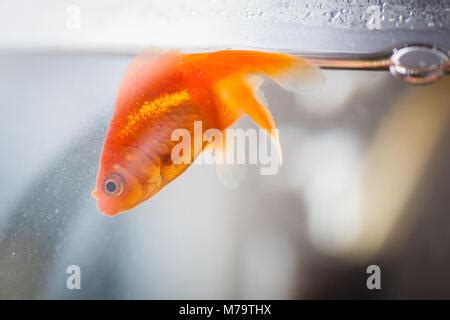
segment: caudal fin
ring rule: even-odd
[[[210,53],[195,54],[187,55],[187,60],[189,60],[202,70],[210,73],[210,80],[215,81],[237,74],[245,75],[256,74],[261,74],[276,81],[279,85],[288,90],[296,92],[302,92],[322,87],[325,82],[325,78],[322,71],[308,61],[299,57],[287,54],[271,52],[236,50],[223,50]]]

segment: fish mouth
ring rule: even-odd
[[[124,212],[126,211],[118,208],[112,208],[108,206],[104,206],[100,203],[102,202],[97,202],[97,207],[101,214],[108,217],[114,217]]]
[[[98,211],[103,215],[109,217],[114,217],[128,212],[139,204],[141,202],[132,205],[126,204],[125,205],[120,203],[115,202],[111,202],[107,199],[106,199],[102,196],[98,196],[96,191],[94,190],[92,193],[93,197],[96,199],[96,203]]]
[[[110,210],[110,209],[103,206],[100,203],[97,189],[95,189],[91,192],[91,196],[96,200],[97,200],[97,207],[100,212],[104,215],[110,217],[111,217],[117,214],[116,210]]]
[[[117,215],[124,211],[125,210],[123,210],[119,208],[112,208],[111,206],[107,206],[103,204],[99,196],[97,189],[96,189],[91,192],[91,196],[97,201],[97,207],[100,212],[101,213],[106,216],[108,217],[112,217]]]
[[[93,189],[95,190],[91,191],[91,195],[94,199],[98,200],[98,193],[97,189]]]

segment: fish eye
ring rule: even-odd
[[[112,174],[105,179],[103,183],[103,189],[106,194],[112,196],[117,196],[121,194],[123,190],[123,187],[124,181],[121,175],[117,174]]]

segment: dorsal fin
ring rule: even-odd
[[[166,49],[154,48],[148,48],[143,52],[132,59],[126,70],[122,79],[122,84],[127,83],[133,80],[138,74],[146,71],[149,66],[151,66],[152,62],[164,55],[171,52],[176,53],[178,52],[175,50],[170,51]]]

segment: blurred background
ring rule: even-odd
[[[151,46],[230,48],[262,47],[277,50],[339,54],[343,52],[373,53],[413,39],[443,45],[449,41],[450,4],[443,0],[426,5],[420,1],[274,1],[203,1],[195,6],[186,1],[97,1],[40,1],[0,1],[0,113],[0,173],[0,299],[199,299],[450,298],[450,275],[446,271],[450,260],[449,159],[450,83],[448,76],[428,86],[413,86],[393,78],[388,71],[348,70],[325,70],[327,82],[323,90],[293,96],[267,80],[262,88],[279,128],[285,163],[276,176],[260,176],[258,167],[249,165],[245,178],[236,189],[227,189],[219,182],[211,165],[194,165],[159,194],[128,213],[111,219],[100,214],[90,193],[94,186],[100,150],[120,79],[134,53]],[[381,290],[368,290],[366,267],[374,264],[381,267]],[[67,266],[78,265],[81,270],[81,290],[67,290]],[[368,6],[379,7],[381,17],[377,28],[368,28]],[[239,126],[252,127],[248,119],[241,119]]]

